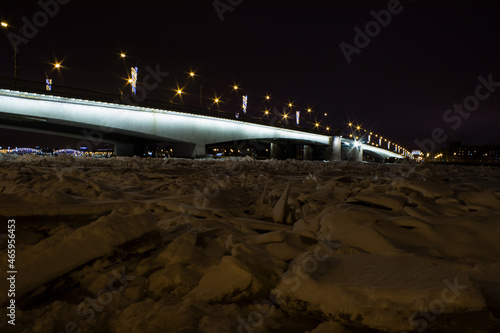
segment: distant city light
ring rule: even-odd
[[[1,26],[6,28],[7,26],[8,28],[8,24],[6,22],[2,21],[1,24]]]

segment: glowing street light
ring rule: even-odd
[[[13,46],[14,54],[14,73],[15,85],[17,85],[18,74],[17,55],[17,46],[15,46],[14,48]],[[10,27],[11,27],[7,22],[3,21],[0,22],[1,27],[2,27],[6,29]],[[20,26],[18,36],[19,36],[23,35],[21,33],[22,26]]]
[[[203,80],[200,84],[200,108],[203,107],[203,86],[207,80],[207,77],[199,75],[192,71],[190,71],[189,74],[190,77],[194,79],[194,78],[198,76],[199,77],[203,78]]]
[[[307,112],[310,113],[312,112],[312,109],[308,108],[310,109],[307,109]]]
[[[139,57],[126,55],[126,53],[122,52],[121,51],[120,56],[120,57],[125,60],[127,58],[133,58],[137,59],[137,63],[135,67],[131,67],[130,70],[130,75],[128,81],[130,83],[132,92],[135,96],[137,91],[138,70],[138,65],[140,60]]]
[[[48,74],[46,70],[45,73],[46,80],[45,81],[46,91],[51,91],[52,89],[52,84],[53,80],[49,78],[49,74]],[[50,72],[51,73],[55,70],[60,70],[62,66],[61,63],[56,61],[53,65],[52,71],[51,69]]]

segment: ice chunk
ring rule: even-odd
[[[346,202],[350,202],[354,203],[358,202],[362,203],[366,203],[370,205],[380,206],[380,207],[397,211],[402,210],[406,202],[406,199],[401,197],[387,194],[375,193],[370,194],[366,193],[360,193],[355,196],[346,200]]]
[[[278,201],[275,205],[272,211],[272,217],[274,222],[279,223],[285,223],[291,224],[290,210],[288,204],[287,204],[290,191],[290,183],[288,183],[286,187]]]
[[[239,263],[237,259],[231,256],[224,256],[221,263],[210,270],[202,277],[199,283],[186,297],[187,300],[192,299],[209,302],[210,301],[233,301],[238,298],[239,294],[244,292],[252,284],[252,274],[242,267],[241,263]]]
[[[444,314],[486,311],[486,304],[479,290],[470,280],[468,275],[461,271],[446,265],[430,265],[424,261],[414,257],[401,255],[397,256],[367,254],[349,255],[336,254],[326,259],[310,252],[302,255],[294,260],[273,293],[283,301],[282,307],[292,315],[297,311],[308,313],[322,312],[326,317],[348,325],[360,325],[376,329],[393,332],[416,329],[410,319],[415,319],[422,307]],[[439,319],[434,323],[439,326]]]
[[[140,210],[131,210],[115,211],[111,214],[100,218],[95,222],[77,229],[73,233],[60,235],[59,233],[23,250],[18,252],[17,261],[17,270],[24,273],[17,276],[17,296],[20,297],[52,280],[57,278],[94,259],[111,254],[117,246],[138,238],[156,229],[155,217],[151,213]],[[6,302],[6,293],[0,296],[0,303]]]
[[[392,184],[395,188],[400,190],[406,188],[416,191],[420,193],[424,196],[430,198],[437,198],[445,196],[449,196],[453,195],[453,191],[445,184],[441,184],[437,182],[431,182],[416,180],[403,181],[401,180],[395,180]]]
[[[337,322],[333,322],[329,321],[331,322],[326,322],[322,323],[315,328],[314,330],[306,332],[307,333],[350,333],[352,332],[348,329],[347,329],[338,323]]]

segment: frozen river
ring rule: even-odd
[[[2,279],[0,331],[5,332],[285,332],[500,332],[500,168],[419,164],[326,163],[317,161],[202,160],[118,158],[102,159],[59,157],[10,156],[0,155],[0,205],[2,258],[8,258],[10,234],[15,233],[15,296],[7,294],[9,280]],[[6,307],[15,299],[15,326],[8,323],[10,310]],[[10,272],[8,259],[1,259],[1,272]],[[15,230],[8,229],[9,223],[15,223]]]

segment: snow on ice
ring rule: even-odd
[[[4,226],[8,219],[16,219],[17,307],[16,327],[2,320],[1,332],[265,332],[500,332],[500,169],[488,167],[450,166],[405,163],[392,165],[343,162],[253,160],[249,158],[209,160],[115,158],[101,160],[67,157],[0,156],[0,217]],[[8,295],[1,293],[2,317],[6,319]],[[6,228],[2,228],[0,247],[6,255]],[[7,272],[7,262],[2,260],[0,270]]]

